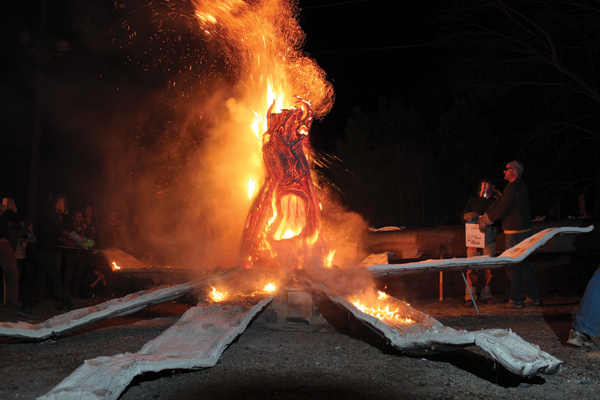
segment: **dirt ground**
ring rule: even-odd
[[[216,367],[199,370],[171,370],[138,376],[121,396],[122,400],[145,399],[352,399],[511,399],[516,398],[539,399],[600,399],[600,346],[597,342],[593,348],[577,349],[566,344],[574,310],[580,298],[555,295],[546,299],[543,307],[504,311],[499,304],[480,305],[481,318],[473,308],[464,308],[462,299],[457,297],[440,302],[435,299],[412,301],[411,306],[437,319],[446,326],[474,331],[489,328],[510,328],[526,340],[563,361],[564,367],[560,373],[552,376],[542,375],[529,379],[516,376],[494,362],[480,348],[472,347],[427,358],[407,356],[388,346],[373,333],[358,323],[349,324],[349,329],[339,330],[331,326],[305,331],[267,329],[264,325],[253,323],[224,353]],[[0,399],[33,399],[46,393],[65,378],[87,359],[139,351],[144,344],[171,326],[191,305],[182,300],[147,308],[133,315],[102,322],[60,338],[43,343],[34,343],[0,337]],[[18,316],[15,309],[0,305],[1,321],[27,320],[39,322],[59,312],[59,305],[47,300],[34,308],[41,318],[33,320]],[[88,306],[90,302],[75,302],[76,307]]]

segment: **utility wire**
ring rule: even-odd
[[[419,45],[407,45],[399,46],[379,47],[355,49],[334,50],[326,51],[312,51],[311,54],[331,54],[350,53],[363,52],[374,51],[389,50],[396,49],[409,48],[424,47],[435,46],[435,44],[421,44]]]
[[[352,1],[349,1],[337,3],[325,4],[313,6],[301,7],[299,7],[303,10],[309,9],[326,7],[333,6],[344,5],[348,4],[366,2],[371,1],[369,0],[356,0]]]

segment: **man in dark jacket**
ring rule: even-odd
[[[524,168],[520,162],[515,160],[508,163],[504,171],[504,179],[509,182],[500,198],[494,202],[488,211],[479,221],[480,230],[501,220],[503,230],[505,234],[505,248],[509,249],[515,246],[532,235],[532,224],[529,197],[527,187],[521,178]],[[528,306],[540,306],[541,298],[535,276],[528,260],[525,260],[519,264],[506,270],[511,284],[510,293],[510,302],[504,307],[518,309]],[[523,295],[523,277],[524,273],[529,283],[530,298],[525,299]]]

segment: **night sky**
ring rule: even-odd
[[[373,109],[379,97],[406,94],[423,89],[425,81],[436,72],[436,51],[433,45],[437,33],[431,1],[409,2],[367,1],[301,1],[301,24],[307,36],[305,49],[327,73],[336,91],[336,103],[332,111],[322,124],[315,127],[319,136],[327,138],[323,141],[329,146],[329,139],[338,136],[343,130],[352,107],[360,106],[368,110]]]

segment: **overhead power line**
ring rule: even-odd
[[[355,49],[329,50],[319,51],[312,51],[311,54],[329,54],[350,53],[363,52],[376,51],[397,49],[408,48],[425,47],[434,46],[434,44],[420,44],[416,45],[391,46],[385,47],[378,47]]]
[[[334,6],[345,5],[355,3],[367,2],[371,0],[355,0],[353,1],[347,1],[338,3],[334,3],[318,5],[313,6],[301,7],[302,10],[317,8],[327,7]]]

